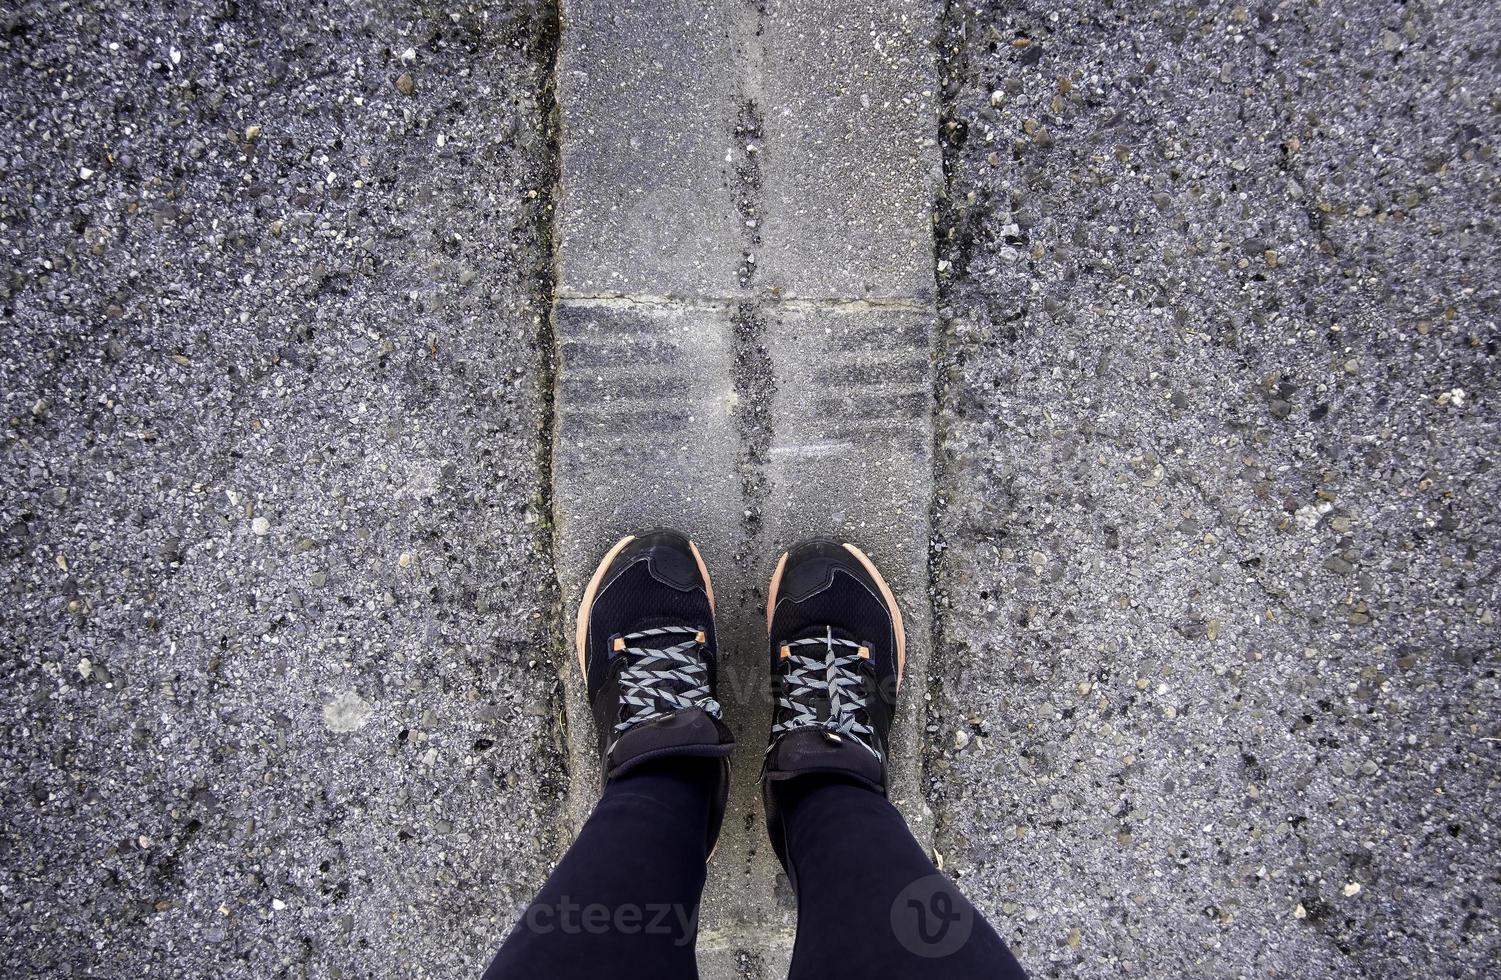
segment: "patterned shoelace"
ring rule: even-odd
[[[638,725],[664,717],[684,709],[698,707],[714,718],[721,718],[721,707],[712,695],[704,649],[704,631],[688,627],[658,627],[622,635],[615,642],[615,650],[626,654],[627,662],[619,677],[621,713],[615,728],[610,750],[624,733]],[[646,642],[660,642],[662,637],[686,636],[683,640],[663,646],[641,646]]]
[[[862,663],[869,658],[869,648],[860,643],[835,637],[827,626],[824,635],[789,641],[781,647],[781,657],[788,663],[777,696],[777,719],[772,728],[771,749],[782,735],[799,730],[820,730],[836,738],[847,738],[859,744],[880,759],[882,754],[872,745],[873,730],[867,721]]]

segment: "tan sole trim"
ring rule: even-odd
[[[689,538],[689,546],[694,556],[706,587],[707,597],[711,607],[711,616],[715,611],[715,596],[713,584],[704,560],[695,542]]]
[[[576,621],[576,650],[581,670],[587,677],[587,656],[588,614],[606,571],[617,555],[631,542],[636,539],[636,535],[627,535],[619,541],[605,554],[587,585],[581,598]],[[690,539],[689,545],[706,586],[706,591],[712,614],[715,607],[714,589],[704,560],[695,542]]]
[[[897,670],[897,683],[900,688],[905,663],[905,630],[900,608],[889,586],[872,561],[857,546],[843,542],[843,547],[856,557],[875,582],[892,613],[893,627],[896,640]],[[778,561],[769,585],[766,612],[767,629],[769,634],[778,597],[780,584],[790,552],[784,552]]]
[[[778,596],[780,583],[790,552],[784,552],[778,561],[769,585],[766,612],[766,625],[769,636],[774,611]]]
[[[892,612],[893,625],[896,636],[897,656],[897,683],[900,688],[904,669],[906,637],[900,608],[889,586],[869,557],[853,544],[844,542],[843,546],[858,559],[877,584]]]
[[[581,671],[587,678],[586,650],[588,627],[588,615],[605,573],[612,561],[637,536],[627,535],[615,544],[604,556],[587,585],[581,598],[576,621],[576,650]]]

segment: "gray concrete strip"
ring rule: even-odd
[[[785,972],[793,940],[795,901],[765,838],[758,772],[770,719],[763,612],[766,583],[779,551],[810,533],[842,536],[872,554],[902,598],[911,638],[902,722],[895,744],[893,794],[922,832],[928,824],[917,781],[921,712],[930,632],[926,577],[931,486],[933,273],[930,206],[937,171],[930,13],[920,5],[798,2],[638,5],[609,0],[568,3],[558,69],[563,138],[556,327],[559,349],[554,484],[559,574],[568,618],[599,555],[619,536],[650,524],[673,524],[697,539],[715,577],[721,665],[720,701],[738,740],[729,808],[701,909],[700,964],[706,977],[778,976]],[[571,658],[564,658],[572,767],[569,815],[577,827],[598,797],[598,761],[582,683]]]
[[[671,525],[691,534],[709,557],[729,553],[739,521],[739,482],[734,472],[738,442],[732,424],[732,327],[727,314],[663,307],[618,308],[560,306],[555,313],[556,335],[563,355],[557,381],[554,459],[554,511],[560,584],[569,602],[568,620],[571,624],[577,598],[601,555],[621,536],[650,526]],[[569,708],[572,818],[576,829],[597,796],[599,777],[597,750],[580,674],[570,651],[561,664]]]
[[[776,312],[769,316],[765,342],[777,381],[772,411],[774,436],[769,452],[768,480],[775,488],[768,505],[766,547],[774,555],[806,536],[827,535],[855,544],[871,557],[896,594],[906,623],[909,644],[899,717],[891,743],[892,795],[918,828],[926,822],[919,788],[921,707],[929,649],[930,623],[927,569],[932,478],[931,369],[932,315],[910,312],[824,310]]]
[[[762,261],[764,281],[788,297],[916,297],[931,304],[934,295],[932,202],[941,178],[941,156],[936,144],[934,6],[922,0],[773,0],[768,7],[759,95],[765,130],[763,201],[766,253]]]
[[[557,72],[562,118],[562,191],[558,212],[559,297],[660,295],[675,298],[761,296],[822,299],[908,297],[931,303],[933,295],[931,204],[941,175],[934,107],[933,10],[918,0],[876,4],[857,0],[787,0],[767,3],[762,14],[750,3],[622,3],[617,0],[573,0],[564,5],[564,36]]]
[[[714,578],[721,662],[720,699],[741,747],[733,763],[731,805],[714,859],[702,913],[707,962],[719,958],[726,966],[705,969],[705,976],[734,976],[747,956],[785,958],[791,949],[769,950],[759,936],[767,930],[790,937],[792,926],[790,892],[777,893],[779,869],[766,843],[758,792],[759,757],[770,721],[761,611],[770,564],[758,550],[747,500],[756,497],[757,467],[745,458],[746,434],[762,400],[753,388],[769,375],[748,368],[758,359],[745,348],[748,332],[739,309],[616,304],[559,305],[555,316],[562,358],[558,381],[554,485],[559,574],[570,624],[584,584],[602,553],[621,536],[651,525],[672,525],[690,534],[700,546]],[[581,676],[569,652],[562,664],[568,710],[571,771],[568,821],[576,831],[598,796],[599,771],[594,732]]]
[[[561,114],[561,194],[557,216],[558,295],[660,293],[677,296],[724,294],[735,286],[742,254],[738,215],[729,204],[730,147],[738,110],[733,93],[725,90],[740,73],[731,41],[733,5],[674,0],[623,3],[618,0],[569,0],[562,5],[564,42],[558,54],[557,83]]]

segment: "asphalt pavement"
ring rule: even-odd
[[[721,342],[696,351],[741,410],[725,423],[729,490],[762,505],[778,439],[802,446],[798,400],[871,380],[860,360],[820,373],[804,329],[832,298],[854,321],[881,304],[933,324],[932,442],[877,460],[894,486],[932,488],[927,562],[933,643],[926,689],[909,688],[917,789],[938,860],[1039,977],[1486,977],[1498,955],[1498,635],[1498,247],[1498,13],[1485,3],[1018,3],[934,7],[933,170],[913,169],[936,200],[876,189],[842,205],[838,184],[861,167],[832,158],[778,183],[777,143],[812,139],[804,123],[842,105],[876,143],[911,111],[831,85],[836,101],[771,118],[744,112],[780,62],[741,48],[722,128],[729,167],[706,190],[765,209],[759,234],[731,210],[708,248],[672,246],[693,275],[712,257]],[[543,4],[23,3],[0,12],[0,554],[5,572],[0,620],[0,934],[16,976],[474,977],[567,842],[570,777],[555,474],[559,335],[553,311],[560,145],[552,79],[560,11]],[[821,269],[816,248],[785,251],[783,273],[750,270],[745,256],[843,206],[853,230]],[[877,34],[869,23],[797,27],[818,5],[774,2],[734,8],[817,48]],[[746,544],[882,511],[864,505],[739,526],[724,550],[753,584]],[[935,293],[924,293],[909,230],[878,217],[931,209]],[[825,288],[828,268],[891,260],[902,275]],[[763,296],[781,275],[805,303],[785,317]],[[581,279],[579,292],[607,305],[635,289]],[[878,146],[864,172],[914,159]],[[820,89],[800,74],[784,108]]]

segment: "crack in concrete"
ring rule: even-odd
[[[743,564],[755,553],[754,545],[761,533],[764,504],[771,488],[764,467],[770,457],[773,429],[771,405],[776,388],[774,367],[764,342],[765,319],[755,302],[746,301],[736,305],[731,318],[734,329],[733,385],[736,400],[733,409],[737,433],[741,444],[737,462],[745,508],[743,514],[744,546],[742,554],[734,557]]]
[[[775,389],[775,372],[764,342],[766,325],[759,298],[753,293],[729,305],[733,336],[732,380],[735,400],[732,410],[739,444],[736,461],[743,503],[739,552],[732,558],[749,572],[763,527],[763,509],[771,487],[765,469],[772,438],[772,399]],[[758,272],[757,253],[762,246],[765,215],[762,172],[764,128],[760,105],[765,57],[764,32],[767,10],[764,0],[751,0],[740,10],[743,70],[740,80],[740,102],[732,133],[735,162],[732,194],[741,225],[742,254],[736,277],[739,286],[749,290]],[[749,574],[743,578],[742,602],[749,602],[755,587]]]
[[[761,158],[764,151],[762,122],[758,103],[753,99],[747,99],[741,103],[738,122],[734,130],[737,146],[738,159],[735,166],[735,205],[742,222],[743,254],[738,273],[738,284],[749,288],[757,273],[756,254],[762,243],[761,229],[763,217]]]
[[[554,3],[536,8],[533,32],[540,54],[535,63],[540,114],[547,131],[540,143],[545,157],[542,163],[543,182],[532,209],[530,230],[547,259],[538,266],[530,299],[535,311],[535,345],[539,353],[536,386],[539,416],[536,453],[536,490],[533,505],[537,517],[536,546],[542,560],[556,572],[559,544],[554,520],[554,467],[558,434],[557,413],[561,341],[554,318],[558,282],[556,209],[560,194],[561,153],[561,112],[557,96],[557,71],[562,29],[559,7]],[[564,785],[571,779],[566,693],[560,675],[547,694],[549,724],[545,736],[562,764]],[[565,612],[562,588],[554,587],[547,607],[548,634],[554,638],[544,653],[555,666],[567,662]],[[547,846],[560,856],[567,842],[560,823]]]

